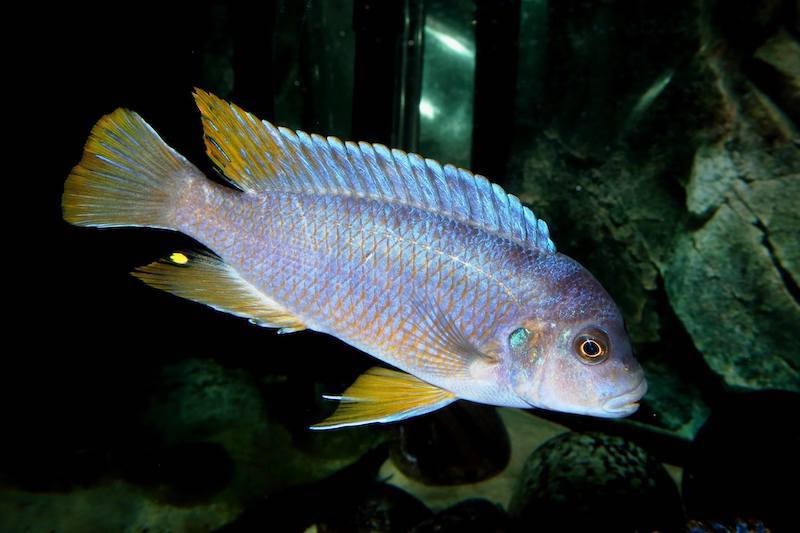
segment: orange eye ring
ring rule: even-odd
[[[574,346],[575,351],[581,361],[587,364],[600,364],[608,358],[608,343],[605,335],[598,331],[580,335],[575,339]]]

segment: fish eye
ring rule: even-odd
[[[582,362],[589,364],[599,364],[607,359],[609,352],[608,348],[609,344],[607,335],[603,332],[599,330],[592,330],[576,337],[573,346],[576,353]]]

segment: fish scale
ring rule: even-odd
[[[194,194],[215,210],[213,225],[204,217],[179,217],[183,222],[180,229],[219,253],[226,262],[240,266],[242,275],[278,302],[287,302],[287,308],[315,329],[331,333],[391,364],[419,374],[436,362],[436,351],[419,349],[415,328],[424,323],[406,289],[410,286],[441,306],[476,344],[484,342],[501,310],[512,310],[506,287],[517,287],[520,276],[507,270],[503,281],[491,279],[486,272],[492,267],[495,277],[503,276],[503,269],[487,263],[498,256],[513,257],[511,253],[501,253],[515,246],[501,239],[480,239],[470,227],[449,223],[419,209],[400,207],[391,208],[369,199],[269,193],[255,200],[204,182]],[[206,213],[207,209],[198,209],[193,201],[191,213]],[[238,236],[236,245],[230,246],[231,235]],[[223,201],[233,195],[240,203]],[[296,205],[298,209],[288,210],[286,205]],[[430,227],[450,230],[427,231]],[[395,323],[402,316],[402,324]]]

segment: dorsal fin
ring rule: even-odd
[[[202,115],[207,151],[213,162],[233,184],[245,191],[253,193],[270,190],[312,194],[347,195],[411,206],[441,215],[513,241],[527,248],[554,254],[555,249],[545,222],[536,218],[531,210],[523,206],[517,197],[506,193],[500,186],[490,183],[486,178],[448,164],[443,166],[435,161],[378,144],[343,142],[335,137],[324,137],[276,127],[209,93],[196,88],[194,96]]]

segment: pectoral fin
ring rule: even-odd
[[[450,377],[476,377],[476,372],[485,372],[498,363],[499,359],[488,350],[480,348],[467,338],[459,327],[431,296],[415,295],[412,299],[415,311],[407,321],[413,326],[407,340],[420,351],[416,355],[416,364],[432,375],[442,375]]]
[[[316,430],[331,429],[375,423],[385,423],[397,421],[427,413],[446,406],[457,399],[455,395],[445,390],[429,384],[407,373],[379,367],[374,367],[363,374],[340,396],[325,396],[325,398],[339,400],[340,404],[334,414],[310,428]]]
[[[305,329],[303,322],[262,293],[255,287],[239,275],[236,270],[216,256],[203,253],[189,253],[175,252],[167,258],[139,268],[131,274],[151,286],[194,301],[208,305],[218,310],[247,318],[259,326],[283,328],[279,332],[290,332]]]

